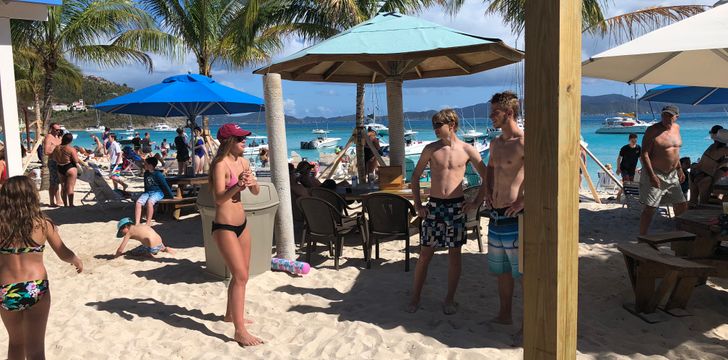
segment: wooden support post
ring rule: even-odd
[[[10,29],[10,19],[6,17],[0,17],[0,115],[5,136],[5,151],[8,176],[22,175],[22,162],[20,133],[18,119],[17,99],[16,92],[11,38]]]
[[[581,62],[581,0],[542,0],[524,2],[526,8],[525,47],[525,96],[527,100],[528,126],[525,142],[524,279],[524,359],[574,359],[576,354],[579,211],[578,204],[578,152],[580,128]]]
[[[380,166],[386,166],[386,164],[376,148],[373,143],[369,137],[370,136],[365,136],[365,138],[367,145],[377,160]],[[392,163],[391,146],[391,142],[390,145],[390,166]]]
[[[391,166],[401,166],[404,178],[405,158],[405,152],[403,112],[402,78],[391,77],[386,80],[386,89],[389,131],[389,157]]]
[[[593,196],[594,201],[599,204],[601,204],[601,201],[595,187],[587,170],[585,162],[579,157],[580,168],[583,174],[586,179],[588,185]]]
[[[596,156],[586,147],[582,144],[581,143],[581,148],[586,152],[588,156],[592,158],[592,160],[609,176],[622,190],[624,187],[622,183],[612,172],[607,169],[606,168]]]
[[[356,136],[356,156],[357,172],[359,179],[364,179],[366,175],[366,166],[364,158],[364,149],[362,140],[366,135],[364,125],[365,112],[364,109],[364,101],[365,89],[364,84],[360,83],[356,85],[356,130],[355,128]]]

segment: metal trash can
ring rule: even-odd
[[[270,270],[271,263],[275,217],[279,203],[278,193],[271,182],[259,182],[260,192],[257,196],[246,190],[241,193],[241,200],[246,212],[247,222],[246,228],[251,232],[251,253],[249,273],[251,277]],[[224,278],[229,278],[230,274],[214,240],[211,233],[212,223],[215,217],[215,203],[208,184],[201,186],[197,199],[197,206],[201,216],[206,262],[206,270],[212,274]]]

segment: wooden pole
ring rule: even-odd
[[[601,201],[599,197],[596,189],[588,172],[586,167],[586,163],[580,157],[579,160],[580,168],[585,177],[586,180],[591,192],[593,196],[594,201],[599,204],[601,204]]]
[[[576,353],[579,210],[578,203],[578,152],[580,128],[581,61],[581,0],[541,0],[525,2],[526,17],[525,38],[525,95],[528,118],[528,129],[525,140],[524,282],[524,359],[575,359]]]
[[[386,80],[386,88],[389,134],[389,150],[390,166],[401,166],[404,178],[404,167],[405,153],[404,134],[403,111],[402,78],[391,77]]]
[[[281,78],[280,74],[270,73],[263,76],[266,125],[269,136],[269,149],[271,176],[280,201],[275,221],[276,256],[285,259],[296,259],[293,225],[292,203],[288,165],[288,153],[286,135]]]
[[[364,153],[364,145],[362,139],[366,136],[364,124],[365,112],[365,89],[364,84],[358,83],[356,87],[356,156],[357,172],[359,179],[364,179],[366,174],[366,167]]]
[[[622,183],[612,172],[607,169],[606,168],[596,156],[586,147],[582,144],[581,143],[581,148],[586,152],[588,156],[592,158],[592,160],[614,181],[622,190],[624,187]]]

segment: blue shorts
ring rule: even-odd
[[[165,249],[165,246],[162,244],[159,245],[154,247],[149,247],[142,245],[139,246],[135,248],[130,251],[130,254],[136,256],[143,256],[148,254],[151,255],[156,255],[161,251]]]
[[[159,191],[154,191],[156,192],[146,192],[141,194],[137,201],[137,203],[144,205],[150,203],[153,205],[157,203],[159,201],[164,198],[164,196],[163,192]]]
[[[511,221],[506,223],[498,224],[491,219],[488,229],[488,252],[487,254],[489,271],[498,275],[510,272],[514,278],[519,278],[521,274],[518,269],[518,221]]]

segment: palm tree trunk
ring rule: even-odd
[[[42,116],[42,112],[41,107],[42,106],[40,96],[37,91],[34,95],[34,103],[35,123],[36,127],[35,133],[36,141],[40,141],[41,134],[43,130]]]
[[[270,73],[263,76],[264,88],[264,98],[266,106],[265,114],[269,140],[271,177],[279,198],[279,205],[275,221],[276,257],[287,259],[295,259],[296,254],[295,249],[292,209],[292,198],[290,188],[290,181],[288,169],[288,153],[285,126],[285,119],[283,107],[283,98],[280,74]]]
[[[356,87],[356,153],[357,173],[359,179],[364,179],[366,172],[363,141],[364,133],[365,129],[364,125],[365,111],[365,89],[364,84],[358,83]]]
[[[52,111],[53,91],[53,72],[54,70],[52,65],[46,65],[44,73],[44,86],[43,93],[45,94],[44,98],[43,107],[43,122],[42,127],[45,128],[49,125]]]

